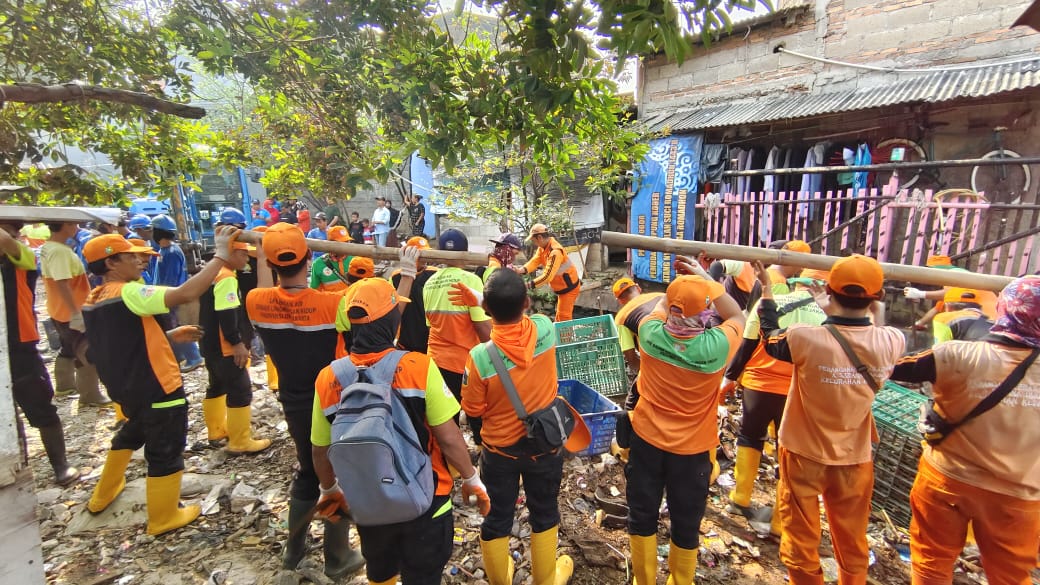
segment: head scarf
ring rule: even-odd
[[[510,246],[502,244],[497,244],[492,251],[491,256],[497,259],[503,267],[509,267],[514,261],[518,251]]]
[[[350,352],[358,354],[369,354],[378,353],[394,347],[394,341],[397,336],[401,320],[401,312],[395,308],[384,316],[369,323],[351,323],[351,341]]]
[[[997,306],[997,319],[990,332],[1035,348],[1040,348],[1040,276],[1028,276],[1016,279],[1007,285],[1000,294]]]
[[[669,310],[664,326],[665,331],[676,337],[683,338],[691,338],[704,332],[705,327],[700,315],[685,317],[677,308],[674,310]]]

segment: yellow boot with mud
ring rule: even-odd
[[[668,561],[670,574],[667,581],[667,585],[693,585],[695,576],[698,558],[698,549],[685,549],[677,546],[674,542],[670,542],[669,555]]]
[[[146,484],[147,511],[148,515],[147,534],[154,536],[159,535],[187,525],[199,517],[201,510],[199,505],[180,507],[180,490],[183,470],[170,475],[159,477],[147,476]]]
[[[532,575],[534,585],[566,585],[569,581],[573,572],[573,560],[568,555],[556,556],[558,540],[558,525],[539,533],[531,533],[531,551]]]
[[[126,482],[125,473],[134,450],[126,449],[109,451],[98,482],[87,505],[88,511],[95,515],[106,509],[123,490]]]
[[[513,581],[514,563],[509,550],[509,537],[502,537],[490,541],[479,539],[485,572],[490,585],[511,585]]]
[[[270,390],[274,392],[278,392],[280,386],[278,373],[270,357],[271,356],[265,356],[266,372],[267,383]]]
[[[229,439],[227,449],[231,454],[254,454],[265,450],[271,446],[271,439],[253,439],[251,432],[251,406],[227,409],[227,424]]]
[[[656,535],[646,536],[629,535],[633,573],[633,585],[655,585],[657,572],[657,543]]]
[[[772,515],[770,522],[770,534],[778,538],[782,538],[782,524],[780,520],[779,509],[779,490],[776,490]]]
[[[207,428],[207,437],[211,444],[215,443],[228,438],[228,412],[225,395],[216,397],[204,399],[202,404],[204,420]]]
[[[374,582],[370,580],[368,581],[368,585],[394,585],[398,582],[398,578],[395,574],[395,576],[385,581],[378,582]]]
[[[735,508],[737,513],[746,514],[747,510],[751,504],[751,499],[754,483],[757,477],[758,469],[761,459],[761,452],[753,448],[744,446],[737,446],[736,461],[734,472],[735,487],[729,493],[730,505]]]

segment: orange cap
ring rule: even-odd
[[[289,266],[297,264],[308,256],[308,249],[303,232],[295,225],[280,221],[267,229],[262,241],[263,250],[268,260],[278,266]]]
[[[430,245],[428,240],[424,237],[420,236],[413,236],[406,241],[406,246],[416,247],[420,249],[430,249]]]
[[[351,324],[362,324],[369,323],[382,317],[398,307],[399,303],[411,301],[397,294],[395,287],[388,280],[372,278],[366,278],[353,285],[348,294],[347,306],[348,316],[351,309],[359,308],[365,311],[365,317],[348,317]]]
[[[119,254],[127,253],[156,255],[155,251],[149,246],[136,245],[119,234],[108,234],[97,236],[88,241],[83,248],[83,255],[88,264]]]
[[[666,300],[669,308],[678,308],[685,317],[695,316],[704,311],[710,303],[725,292],[722,285],[714,281],[708,280],[696,275],[680,275],[668,287],[666,291]]]
[[[799,275],[799,277],[809,279],[826,282],[828,281],[830,275],[829,271],[811,269],[805,268]]]
[[[531,228],[529,234],[525,240],[525,241],[529,241],[535,236],[541,234],[549,234],[549,229],[545,224],[539,223],[535,223]]]
[[[269,226],[265,225],[259,225],[251,228],[250,227],[250,231],[254,231],[259,233],[263,233],[268,231]]]
[[[350,237],[346,227],[342,226],[335,226],[328,229],[326,235],[328,241],[343,242],[349,242],[353,239]]]
[[[568,437],[564,444],[564,448],[573,453],[577,453],[587,448],[591,442],[591,434],[585,421],[574,407],[564,399],[570,411],[575,420],[575,425],[571,433]]]
[[[371,258],[360,256],[356,256],[352,258],[348,268],[348,275],[356,277],[366,279],[375,275],[375,268],[373,260]]]
[[[848,257],[842,258],[833,264],[828,281],[828,287],[833,291],[849,297],[880,299],[883,295],[884,274],[881,266],[875,259],[862,255],[856,254]]]
[[[801,253],[811,253],[811,248],[807,242],[800,240],[791,240],[784,244],[781,249],[784,250],[791,251]]]
[[[957,287],[952,287],[945,290],[944,299],[944,303],[970,303],[981,304],[979,291],[972,289]]]
[[[148,244],[145,240],[138,238],[128,238],[128,241],[132,243],[135,246],[144,248],[148,248],[149,252],[140,252],[140,253],[158,256],[160,254],[152,248]]]
[[[633,286],[637,286],[634,280],[628,277],[624,277],[617,280],[612,287],[612,291],[615,297],[620,300],[620,298],[624,293],[627,290]]]
[[[931,255],[927,258],[926,263],[926,267],[947,266],[952,265],[952,261],[950,257],[946,255],[936,254],[938,255]]]

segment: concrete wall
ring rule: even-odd
[[[646,58],[641,68],[638,104],[641,117],[654,112],[749,97],[774,95],[778,90],[793,93],[826,92],[890,83],[912,78],[914,74],[879,73],[819,63],[773,51],[779,43],[791,50],[841,61],[882,66],[921,67],[1040,53],[1040,35],[1027,27],[1008,28],[1031,2],[1025,0],[811,0],[804,2],[789,2],[785,12],[764,23],[734,26],[732,34],[705,47],[697,47],[693,56],[680,65],[661,55]]]

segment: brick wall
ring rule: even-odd
[[[1031,2],[1024,0],[815,0],[815,4],[791,11],[771,21],[743,28],[738,23],[731,34],[706,48],[700,46],[688,61],[678,64],[661,55],[646,58],[641,68],[639,94],[640,116],[660,111],[749,97],[774,95],[777,91],[805,93],[837,91],[905,80],[914,74],[879,73],[819,63],[773,51],[781,43],[788,49],[825,58],[881,66],[921,67],[1040,53],[1040,35],[1027,27],[1008,28]]]

